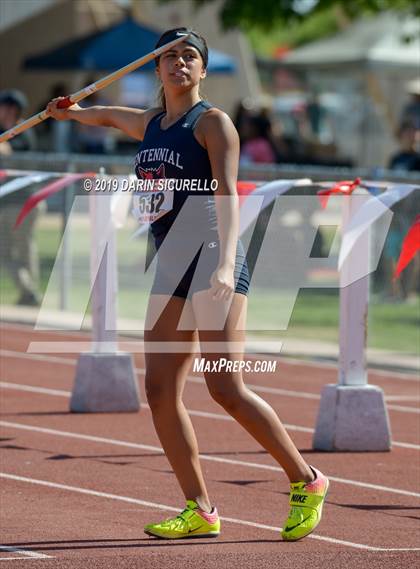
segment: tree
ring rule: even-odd
[[[222,24],[225,29],[237,27],[248,29],[258,27],[269,31],[281,24],[288,24],[302,20],[308,16],[335,6],[339,7],[350,19],[369,13],[377,13],[387,10],[406,11],[416,16],[420,16],[420,0],[287,0],[221,0],[220,18]],[[199,7],[216,0],[192,0]],[[159,0],[163,2],[169,2],[173,0]]]

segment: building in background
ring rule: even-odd
[[[23,68],[23,63],[26,58],[48,51],[73,39],[107,27],[123,19],[129,10],[135,20],[158,30],[184,25],[193,27],[205,36],[210,46],[235,58],[237,65],[236,73],[229,75],[209,75],[204,84],[205,95],[214,104],[231,114],[239,99],[246,98],[258,99],[260,95],[260,84],[253,54],[244,35],[238,30],[226,32],[222,30],[218,17],[219,3],[215,2],[197,10],[189,0],[184,0],[162,5],[156,0],[134,0],[130,2],[119,0],[18,0],[1,0],[0,5],[0,51],[9,55],[1,61],[0,88],[18,88],[27,94],[30,107],[28,112],[36,112],[45,101],[46,93],[50,92],[54,84],[64,81],[72,93],[81,88],[92,73],[84,71],[55,71],[28,70]],[[125,83],[117,82],[106,90],[105,95],[112,102],[124,101],[125,95],[121,90]],[[139,57],[143,53],[139,45]],[[104,75],[103,71],[97,77]]]

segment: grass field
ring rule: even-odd
[[[380,296],[376,295],[371,298],[369,313],[368,344],[371,347],[416,354],[420,343],[419,320],[419,298],[403,303],[386,303],[379,300]],[[324,289],[301,289],[294,307],[288,329],[280,333],[283,339],[288,337],[321,341],[338,342],[339,296],[338,290],[334,288]],[[137,286],[136,276],[140,270],[140,265],[145,253],[145,240],[129,240],[135,229],[134,225],[123,229],[117,242],[118,257],[120,262],[119,277],[119,315],[123,318],[142,318],[148,294],[144,287]],[[71,249],[77,253],[73,269],[73,278],[69,298],[69,310],[79,310],[88,304],[89,252],[88,221],[82,218],[71,236]],[[250,300],[248,318],[248,330],[258,329],[257,335],[278,336],[278,313],[282,308],[281,298],[273,291],[266,289],[262,291],[253,291]],[[40,259],[41,281],[41,292],[45,292],[55,260],[60,240],[59,219],[46,215],[37,230],[36,236]],[[18,296],[10,277],[3,269],[0,276],[1,304],[14,304]],[[58,308],[58,292],[51,295],[50,308]]]
[[[415,302],[389,304],[391,303],[371,302],[369,306],[368,346],[387,350],[417,354],[419,350],[420,340],[419,317],[419,299]],[[337,289],[302,289],[298,296],[287,331],[283,333],[285,337],[331,342],[338,342],[339,306],[339,293]],[[273,312],[274,294],[272,300],[265,295],[258,298],[254,305],[250,304],[250,318],[252,315],[252,308],[258,312],[258,317],[265,322],[269,322]],[[268,331],[264,334],[273,335],[276,333]]]

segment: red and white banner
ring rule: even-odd
[[[340,194],[349,196],[359,187],[361,186],[361,178],[357,178],[353,181],[343,181],[333,184],[332,187],[328,188],[324,190],[320,190],[317,192],[322,208],[326,208],[328,203],[328,199],[330,195]]]
[[[38,174],[25,175],[27,176],[16,178],[9,182],[7,182],[0,187],[0,198],[4,197],[14,192],[22,189],[36,183],[40,183],[52,177],[52,173],[36,173]],[[8,174],[4,170],[2,173],[5,178]]]
[[[32,209],[34,209],[38,203],[46,199],[52,195],[58,192],[80,179],[90,177],[95,177],[97,173],[87,172],[89,173],[69,174],[62,178],[51,183],[34,194],[27,199],[22,208],[15,223],[15,228],[19,226]]]
[[[401,273],[413,259],[418,251],[420,250],[420,213],[416,218],[413,224],[408,231],[404,239],[401,250],[400,256],[398,260],[396,269],[393,278],[395,279],[399,277]]]
[[[334,183],[329,187],[318,192],[322,207],[326,207],[329,195],[340,194],[348,197],[359,187],[372,192],[383,186],[385,190],[382,194],[372,196],[352,218],[343,236],[339,259],[339,270],[356,243],[368,226],[372,224],[394,205],[407,197],[415,190],[420,190],[419,185],[405,184],[390,185],[385,182],[367,182],[357,178],[353,181],[345,181]],[[24,204],[16,221],[15,227],[19,226],[32,209],[41,201],[69,186],[76,181],[87,177],[92,178],[97,176],[95,172],[77,173],[65,173],[11,170],[0,170],[0,179],[13,176],[15,179],[0,186],[0,198],[25,188],[35,183],[40,183],[51,178],[58,178],[31,196]],[[276,198],[295,186],[312,184],[310,179],[294,179],[292,180],[277,180],[265,183],[261,182],[238,181],[237,186],[240,203],[240,236],[244,233],[261,211],[273,202]],[[419,247],[418,240],[419,224],[417,219],[407,237],[408,241],[404,242],[395,277],[396,278],[412,259]],[[115,192],[112,202],[112,219],[116,227],[122,227],[128,212],[131,195],[126,192]],[[147,231],[148,225],[144,225],[132,236],[135,237]],[[124,179],[123,175],[115,177]]]

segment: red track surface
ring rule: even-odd
[[[184,399],[197,432],[204,471],[212,501],[225,519],[220,538],[161,542],[143,534],[143,524],[170,516],[173,510],[183,508],[183,498],[165,457],[154,449],[160,447],[145,400],[142,371],[138,373],[142,405],[139,414],[70,414],[68,410],[77,354],[39,356],[25,353],[30,341],[79,340],[87,337],[33,331],[26,327],[5,325],[1,327],[2,347],[1,443],[2,450],[1,477],[2,545],[21,550],[16,552],[0,550],[0,559],[14,567],[134,567],[284,568],[304,566],[360,568],[365,563],[370,568],[414,566],[419,558],[420,437],[418,404],[419,386],[418,378],[370,372],[370,382],[382,387],[388,399],[393,438],[396,443],[391,453],[318,453],[311,451],[311,441],[322,385],[337,381],[334,367],[280,361],[276,373],[248,375],[245,379],[276,409],[306,459],[333,478],[322,523],[313,536],[296,543],[282,543],[278,532],[287,512],[288,484],[285,476],[266,452],[210,398],[203,381],[187,381]],[[135,354],[136,368],[144,368],[143,355]],[[50,557],[28,559],[29,552]],[[38,388],[54,390],[43,394]],[[205,417],[196,412],[212,413]]]

